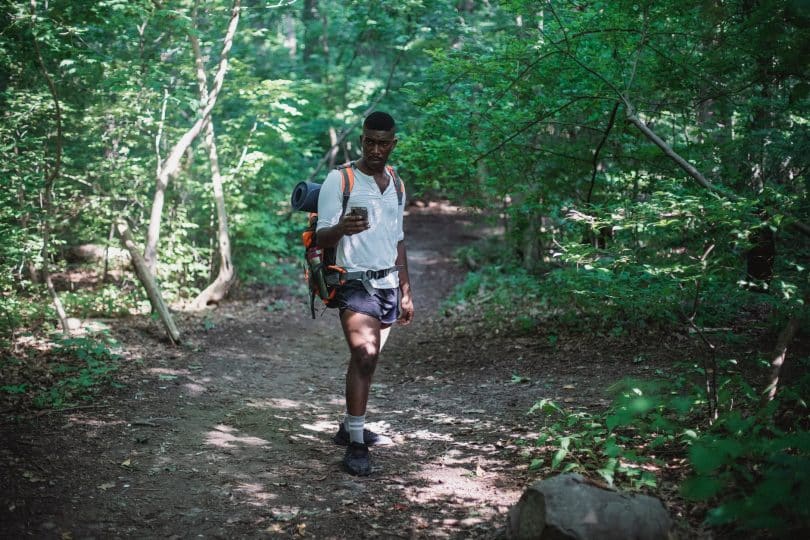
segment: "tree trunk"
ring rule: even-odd
[[[128,225],[124,219],[119,219],[116,224],[117,229],[122,241],[123,246],[130,252],[134,269],[138,277],[145,289],[153,309],[159,316],[172,342],[176,344],[180,342],[180,334],[167,307],[162,298],[161,292],[130,234]]]
[[[224,79],[228,64],[228,56],[238,24],[240,15],[240,0],[234,0],[230,22],[223,43],[219,65],[211,92],[202,109],[201,115],[197,120],[172,148],[167,158],[159,168],[144,252],[144,259],[150,272],[154,275],[157,263],[157,248],[160,232],[162,211],[165,198],[165,191],[171,178],[175,175],[179,168],[182,156],[197,137],[208,122],[211,114],[223,85]]]
[[[41,275],[53,302],[63,333],[67,336],[71,335],[67,316],[62,303],[54,287],[49,268],[50,252],[50,239],[51,227],[50,222],[53,210],[53,189],[56,179],[60,176],[62,153],[63,137],[61,107],[56,87],[46,67],[36,35],[35,27],[36,23],[36,0],[31,0],[30,5],[32,18],[33,44],[39,66],[47,85],[54,104],[56,131],[53,165],[45,169],[45,180],[42,197],[42,249],[41,253],[42,261]]]
[[[213,119],[209,118],[206,127],[205,145],[208,149],[211,174],[218,224],[218,243],[220,258],[219,271],[216,279],[192,301],[190,308],[194,310],[203,309],[207,304],[218,302],[225,298],[234,278],[234,270],[232,265],[227,215],[224,199],[223,183],[219,163],[215,137],[215,131]],[[206,73],[199,42],[195,34],[191,33],[189,37],[195,56],[195,60],[199,94],[201,103],[206,103],[209,99]]]
[[[776,396],[781,373],[786,356],[787,348],[790,343],[799,329],[799,321],[798,317],[793,317],[789,321],[785,328],[779,334],[773,355],[772,364],[772,370],[770,382],[763,393],[760,405],[764,406]]]

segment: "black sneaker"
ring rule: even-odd
[[[343,460],[343,465],[349,473],[358,476],[367,476],[371,474],[372,469],[369,450],[367,445],[352,442],[348,444]]]
[[[332,439],[335,444],[342,446],[348,446],[350,442],[350,436],[343,422],[339,422],[339,431],[334,435]],[[364,444],[368,446],[372,446],[378,442],[380,438],[377,434],[367,429],[363,429],[363,436]]]

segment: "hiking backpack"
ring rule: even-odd
[[[343,268],[336,265],[336,248],[323,248],[318,245],[316,231],[318,216],[317,212],[310,212],[308,225],[302,234],[302,240],[305,250],[305,278],[309,290],[311,315],[315,319],[315,298],[319,297],[327,309],[337,307],[336,297],[339,287],[350,279],[356,279],[360,276],[353,276]],[[335,168],[340,172],[341,178],[342,205],[341,218],[346,212],[348,203],[355,179],[355,162],[349,162]],[[404,186],[400,178],[393,167],[386,165],[386,169],[393,181],[397,196],[398,205],[402,207]]]

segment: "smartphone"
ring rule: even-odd
[[[358,215],[362,216],[364,220],[368,221],[368,209],[365,207],[351,207],[351,209],[350,213],[354,215]]]

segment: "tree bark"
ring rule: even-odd
[[[215,139],[215,131],[213,119],[209,118],[206,127],[205,144],[208,148],[209,160],[215,204],[218,222],[218,242],[220,261],[218,274],[216,279],[191,302],[190,309],[195,310],[200,310],[210,303],[216,303],[225,298],[234,279],[234,270],[231,257],[228,222],[224,199],[223,181],[219,165],[218,154]],[[207,80],[199,42],[196,36],[192,32],[189,37],[194,52],[199,93],[201,103],[207,103],[209,98]]]
[[[153,309],[159,316],[164,326],[171,341],[176,344],[180,342],[180,334],[167,307],[162,298],[162,295],[160,290],[138,249],[129,231],[129,227],[124,219],[119,219],[116,224],[117,230],[122,241],[123,246],[130,252],[134,269],[138,277],[145,289],[151,305]]]
[[[151,211],[144,252],[144,259],[150,272],[154,275],[157,263],[157,248],[160,232],[162,211],[165,197],[165,191],[171,178],[177,173],[183,155],[197,137],[208,122],[211,114],[223,85],[225,75],[228,65],[228,54],[231,48],[240,17],[240,6],[241,0],[234,0],[231,16],[226,34],[223,43],[218,69],[214,79],[213,87],[202,109],[200,116],[173,147],[160,167],[156,183],[156,188]]]
[[[775,397],[777,392],[782,369],[786,358],[787,348],[790,343],[793,339],[798,331],[800,326],[798,317],[793,317],[783,329],[778,336],[771,364],[772,368],[770,381],[763,393],[761,400],[760,405],[764,406]]]

